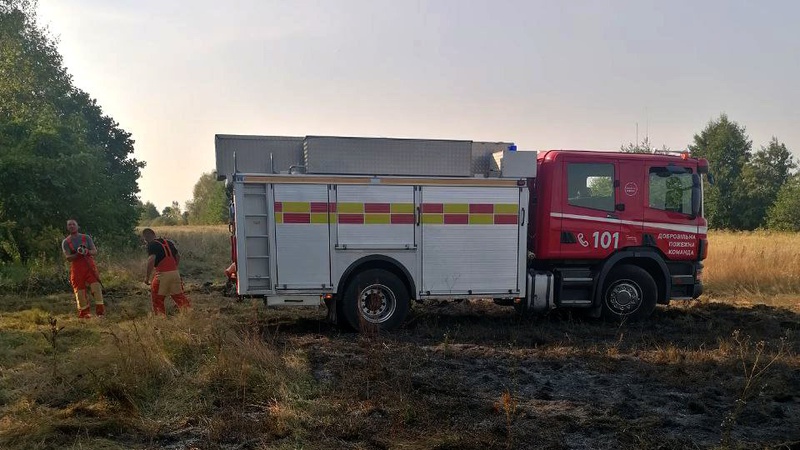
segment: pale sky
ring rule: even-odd
[[[184,205],[201,173],[214,169],[214,134],[374,136],[512,141],[522,150],[569,148],[614,150],[631,141],[648,133],[653,144],[683,150],[703,127],[722,112],[746,127],[756,150],[774,135],[798,155],[800,151],[800,26],[800,1],[611,1],[331,0],[327,1],[215,0],[39,0],[39,18],[60,41],[58,47],[76,85],[90,94],[135,140],[135,158],[148,162],[140,182],[142,201],[153,201],[160,210],[175,200]]]

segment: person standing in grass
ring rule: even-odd
[[[151,296],[154,313],[166,315],[164,301],[167,295],[171,296],[177,307],[182,310],[191,307],[190,299],[185,295],[178,267],[180,256],[174,242],[157,236],[151,228],[145,228],[142,232],[142,236],[147,244],[147,251],[148,257],[146,271],[145,283],[151,285]]]
[[[87,287],[94,299],[96,316],[103,318],[105,314],[102,287],[100,280],[99,273],[94,260],[97,250],[91,236],[79,232],[79,226],[76,220],[70,219],[66,223],[69,234],[62,242],[62,251],[65,257],[70,263],[70,280],[76,299],[79,318],[91,318],[91,307],[87,293]]]

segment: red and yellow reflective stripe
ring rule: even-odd
[[[422,224],[441,224],[445,225],[454,224],[482,225],[503,224],[517,224],[518,218],[518,204],[492,203],[423,203],[422,208]]]
[[[333,203],[319,202],[275,202],[274,208],[276,224],[324,224],[333,223],[359,225],[415,224],[414,203],[370,203],[348,202]],[[421,222],[425,224],[458,225],[514,225],[518,223],[518,205],[511,203],[423,203]]]

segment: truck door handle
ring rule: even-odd
[[[416,209],[417,215],[416,226],[420,226],[421,218],[421,207],[418,206]]]
[[[524,206],[521,210],[522,217],[521,220],[521,225],[519,226],[524,226],[525,224],[525,218],[526,218],[525,214],[525,210]]]

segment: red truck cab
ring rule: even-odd
[[[555,273],[557,291],[554,296],[562,306],[590,307],[619,316],[631,314],[651,285],[648,276],[655,285],[657,303],[667,304],[671,299],[692,299],[702,294],[702,264],[707,248],[707,223],[702,213],[702,174],[708,171],[708,161],[689,157],[687,153],[675,155],[552,150],[538,153],[537,178],[528,181],[534,186],[530,201],[529,255],[532,268]],[[623,282],[623,278],[639,278],[639,294]]]

